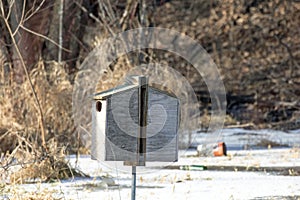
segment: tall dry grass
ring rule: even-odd
[[[69,76],[64,69],[64,65],[55,62],[45,63],[40,61],[29,74],[42,109],[44,117],[46,149],[42,148],[42,140],[40,136],[40,127],[38,122],[39,118],[32,95],[32,91],[27,81],[21,84],[17,84],[11,80],[13,70],[8,70],[2,65],[0,69],[0,73],[2,77],[0,81],[0,144],[1,142],[0,150],[1,154],[0,161],[0,169],[3,179],[18,183],[36,179],[44,181],[52,179],[56,179],[70,176],[72,173],[64,159],[66,150],[75,150],[77,142],[74,136],[74,127],[72,117],[72,86],[69,80]]]

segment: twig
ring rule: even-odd
[[[81,5],[77,2],[75,0],[75,3],[81,10],[89,15],[89,17],[90,17],[95,20],[95,21],[99,23],[104,24],[104,25],[110,33],[110,34],[114,36],[115,34],[114,32],[109,26],[105,20],[101,18],[102,22],[103,20],[103,23],[94,15],[91,13],[89,13],[85,7]],[[101,15],[99,16],[101,17]]]
[[[253,123],[247,123],[245,124],[230,125],[225,126],[227,125],[224,126],[227,128],[242,128],[251,127],[255,127],[257,126]]]
[[[56,42],[48,37],[36,32],[29,29],[22,25],[20,25],[21,28],[26,31],[33,34],[45,39],[52,43],[63,50],[67,52],[71,52],[72,51],[61,46]]]
[[[107,0],[107,5],[108,3],[107,10],[107,11],[110,16],[112,21],[115,21],[116,19],[116,18],[113,11],[111,4],[109,0]]]
[[[30,145],[30,141],[29,143],[25,138],[20,136],[18,133],[14,132],[12,134],[16,136],[18,138],[28,146],[33,150],[31,151],[35,151],[35,150],[31,144]]]
[[[146,21],[146,15],[147,17],[146,8],[146,4],[144,0],[139,0],[139,7],[140,23],[142,27],[146,27],[147,26]]]
[[[15,36],[18,31],[20,27],[22,22],[23,22],[24,14],[25,14],[26,0],[25,0],[23,4],[22,13],[21,18],[16,29],[15,29],[13,33],[13,38]]]
[[[12,154],[9,154],[6,160],[6,165],[1,166],[2,168],[7,169],[10,167],[13,162],[14,155],[16,154],[20,147],[20,143],[11,153]]]
[[[4,134],[0,136],[0,140],[1,140],[5,137],[10,133],[12,133],[10,131],[12,130],[7,130]]]
[[[292,62],[293,63],[294,63],[297,68],[300,68],[298,64],[298,63],[294,57],[294,56],[291,49],[287,44],[282,41],[282,38],[280,38],[277,36],[275,36],[276,38],[279,42],[279,43],[285,47],[289,55]]]
[[[120,20],[120,21],[121,26],[125,21],[125,20],[129,14],[130,13],[130,9],[132,2],[132,0],[128,0],[124,11],[122,16]]]
[[[1,12],[3,15],[4,12],[4,8],[3,3],[4,2],[0,1],[0,6]],[[1,17],[6,18],[4,16]]]
[[[7,21],[9,19],[12,9],[12,7],[14,3],[15,2],[10,2],[10,3],[7,16],[5,18]],[[5,15],[4,14],[4,10],[3,13],[3,18]]]
[[[24,22],[28,20],[40,10],[43,5],[45,1],[46,0],[43,0],[40,4],[36,9],[37,10],[35,10],[28,16],[26,16],[26,19],[25,17]]]

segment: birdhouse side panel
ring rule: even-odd
[[[175,98],[168,95],[162,92],[150,88],[149,91],[148,104],[147,135],[147,139],[146,141],[147,145],[146,150],[147,154],[146,161],[153,161],[170,162],[177,161],[178,157],[178,134],[177,136],[178,128],[179,106],[179,101]]]
[[[138,95],[138,89],[132,89],[130,90],[121,92],[115,94],[108,98],[107,117],[107,127],[106,131],[107,141],[105,146],[106,152],[105,159],[108,161],[136,161],[137,151],[137,141],[136,137],[138,133]]]
[[[177,148],[178,144],[177,135],[175,139],[174,137],[169,143],[164,145],[163,147],[159,149],[155,149],[154,151],[149,151],[146,156],[147,163],[148,162],[174,162],[178,161],[178,153]]]

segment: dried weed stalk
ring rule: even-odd
[[[30,73],[33,88],[35,91],[44,117],[46,150],[40,145],[42,141],[39,136],[40,128],[38,123],[39,117],[36,113],[36,106],[35,102],[32,98],[32,92],[30,84],[27,81],[20,85],[13,83],[0,86],[0,116],[1,118],[0,127],[2,127],[0,131],[1,152],[0,169],[5,179],[9,179],[14,183],[21,183],[36,180],[47,181],[53,179],[57,179],[71,177],[73,172],[65,160],[65,149],[71,145],[67,142],[74,140],[72,134],[74,129],[72,119],[72,111],[71,107],[72,101],[72,87],[65,72],[63,65],[55,62],[46,64],[49,70],[47,71],[43,62],[39,62],[35,68]]]

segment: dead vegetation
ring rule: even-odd
[[[292,0],[284,1],[262,1],[256,0],[246,1],[242,0],[206,1],[199,0],[194,2],[190,1],[183,3],[179,1],[171,1],[158,8],[154,20],[158,26],[174,29],[184,33],[196,39],[209,53],[220,69],[228,95],[228,102],[227,112],[238,124],[254,123],[256,128],[295,129],[299,128],[299,113],[300,105],[299,99],[300,91],[298,86],[300,82],[299,66],[300,54],[299,43],[300,3]],[[196,91],[205,95],[205,84],[200,84],[194,84]],[[191,80],[195,83],[198,80]]]
[[[44,63],[39,62],[37,66],[31,71],[30,76],[39,100],[44,116],[46,132],[45,133],[46,149],[41,145],[40,130],[34,104],[32,97],[27,81],[20,85],[14,84],[3,84],[0,90],[1,98],[0,122],[1,132],[0,138],[1,144],[1,173],[10,176],[10,182],[15,183],[22,183],[35,180],[48,181],[52,179],[56,179],[72,177],[73,172],[65,161],[65,156],[66,150],[70,151],[74,151],[75,144],[72,149],[70,143],[77,140],[73,135],[73,126],[71,105],[72,101],[71,96],[72,88],[68,77],[63,68],[63,65],[53,62],[46,65],[51,66],[51,71],[46,72]],[[12,172],[8,172],[11,167],[17,165],[23,166],[18,171]],[[4,78],[3,83],[7,82]]]
[[[54,190],[47,189],[41,188],[38,186],[37,185],[37,189],[33,191],[27,191],[26,189],[19,187],[16,185],[9,187],[4,186],[6,185],[0,185],[0,193],[3,197],[11,200],[60,200],[65,199],[62,191]]]

